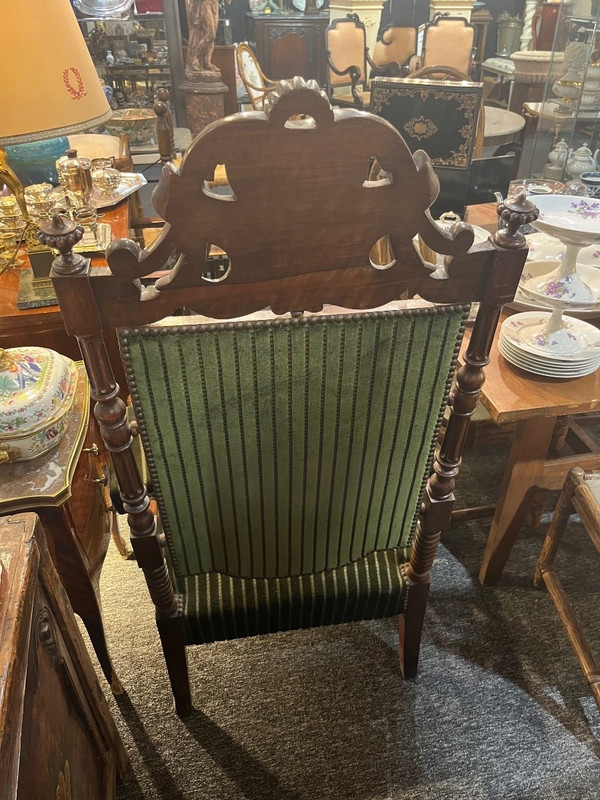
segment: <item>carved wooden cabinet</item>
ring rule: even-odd
[[[258,60],[265,75],[272,80],[301,76],[307,79],[315,79],[321,86],[325,86],[326,72],[325,30],[329,22],[328,12],[316,14],[288,13],[280,15],[247,13],[246,18],[247,39],[255,49]]]
[[[125,778],[128,761],[75,620],[64,589],[52,563],[41,524],[36,514],[28,513],[0,519],[0,800],[113,800],[118,776]]]
[[[98,583],[110,536],[109,500],[106,495],[109,461],[94,419],[90,414],[90,390],[85,369],[81,363],[74,399],[65,435],[57,447],[33,460],[0,465],[0,515],[33,509],[40,516],[48,538],[48,546],[74,611],[81,617],[86,627],[105,675],[115,693],[120,693],[121,687],[112,666],[106,644],[98,590]]]

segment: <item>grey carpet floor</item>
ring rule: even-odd
[[[195,712],[186,722],[178,719],[174,712],[152,611],[141,574],[134,562],[122,560],[111,546],[102,574],[101,589],[109,643],[117,670],[127,690],[126,698],[108,700],[132,763],[131,779],[118,790],[118,800],[402,800],[591,800],[600,797],[600,713],[590,697],[548,595],[532,588],[532,575],[544,530],[523,531],[497,587],[479,587],[476,577],[489,523],[484,519],[455,526],[445,537],[434,568],[418,680],[404,683],[399,676],[396,659],[397,633],[391,620],[275,635],[194,648],[188,651]],[[560,558],[561,572],[596,651],[600,653],[600,573],[593,549],[576,522],[571,526]],[[466,482],[461,504],[485,500],[497,491],[504,454],[473,450],[466,455]]]

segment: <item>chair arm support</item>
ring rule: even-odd
[[[339,76],[349,75],[352,81],[358,83],[361,77],[361,72],[360,68],[356,65],[351,65],[343,70],[340,70],[336,68],[331,60],[329,53],[327,56],[328,65],[332,72]],[[356,74],[356,80],[354,77]]]

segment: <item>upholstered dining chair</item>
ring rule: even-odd
[[[61,250],[51,273],[67,330],[78,338],[90,378],[98,423],[111,456],[131,530],[131,541],[153,601],[177,712],[183,716],[192,710],[185,649],[192,644],[397,615],[401,672],[415,675],[432,563],[441,530],[448,524],[466,427],[476,402],[501,305],[513,298],[527,253],[517,226],[533,217],[533,207],[524,196],[504,211],[509,226],[472,251],[473,231],[463,223],[449,234],[436,226],[427,212],[439,188],[425,153],[412,155],[396,130],[382,119],[354,109],[334,109],[316,84],[297,79],[281,82],[265,101],[265,109],[227,117],[200,132],[178,168],[166,165],[154,201],[166,222],[162,235],[148,251],[124,240],[110,244],[107,270],[91,270],[87,261],[70,252],[78,232],[67,220],[55,220],[40,236]],[[103,330],[117,328],[136,420],[129,421],[104,350]],[[470,302],[481,304],[457,383],[442,444],[434,450]],[[436,251],[448,255],[447,279],[437,281],[412,244],[417,233]],[[163,531],[159,536],[131,443],[141,437]],[[205,271],[205,258],[211,243],[223,249],[231,259],[227,273],[216,278]],[[216,193],[211,185],[217,164],[224,164],[230,191]],[[371,258],[373,244],[388,236],[386,264]],[[382,175],[368,180],[369,161],[375,155]],[[191,317],[168,317],[184,305],[195,310]],[[155,279],[173,252],[177,253],[176,265]],[[419,294],[418,302],[399,301]]]
[[[463,16],[437,15],[424,27],[421,63],[422,67],[443,65],[454,68],[465,74],[469,75],[471,71],[475,41],[475,28]]]
[[[327,58],[327,92],[331,103],[342,106],[353,106],[357,108],[369,108],[370,94],[368,87],[368,69],[377,67],[369,55],[366,40],[366,29],[356,13],[352,13],[343,18],[332,20],[325,32],[325,42]]]
[[[415,26],[390,24],[383,30],[373,49],[373,61],[375,65],[374,74],[403,75],[413,71],[419,62],[419,58],[416,53],[417,49],[417,31]]]
[[[263,73],[259,63],[253,50],[247,43],[239,43],[236,47],[236,60],[239,74],[250,100],[253,109],[262,109],[265,97],[275,88],[276,82],[269,79]]]

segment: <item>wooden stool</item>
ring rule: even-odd
[[[588,644],[578,619],[555,570],[554,561],[561,538],[571,514],[577,513],[586,532],[600,553],[600,472],[596,471],[585,473],[581,468],[573,468],[568,474],[556,507],[552,521],[544,542],[535,573],[534,584],[539,587],[544,582],[554,603],[598,708],[600,709],[600,665],[594,657]]]

